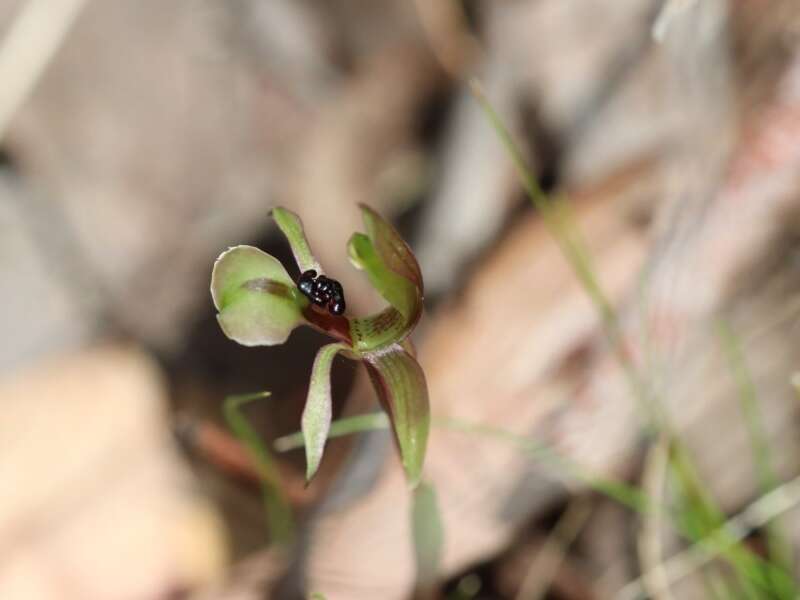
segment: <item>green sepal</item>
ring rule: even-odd
[[[372,240],[378,254],[389,269],[402,276],[418,288],[421,297],[423,293],[423,282],[420,268],[412,251],[394,227],[374,210],[363,204],[359,204],[368,237]]]
[[[411,332],[421,316],[423,305],[423,284],[420,270],[414,255],[393,226],[368,207],[361,205],[362,214],[367,234],[357,233],[352,236],[348,244],[349,257],[355,267],[365,271],[372,285],[391,306],[386,309],[369,317],[351,320],[351,335],[354,347],[360,352],[370,352],[401,341]]]
[[[304,228],[300,219],[296,214],[282,207],[276,207],[271,211],[271,215],[289,243],[296,262],[301,272],[309,270],[314,270],[319,274],[323,274],[322,267],[316,259],[313,254],[304,232]]]
[[[291,278],[278,260],[257,248],[249,246],[236,246],[221,254],[214,265],[211,281],[211,292],[215,307],[219,312],[217,317],[223,331],[227,337],[245,346],[274,345],[284,343],[294,328],[306,322],[302,312],[309,302],[296,288]]]
[[[430,410],[427,386],[423,370],[415,359],[397,343],[383,351],[364,356],[363,360],[382,406],[389,417],[394,436],[408,481],[412,488],[416,487],[420,480],[425,456],[430,425]]]
[[[331,424],[332,414],[332,405],[330,375],[333,360],[338,353],[350,351],[349,346],[341,343],[334,343],[321,347],[317,354],[312,369],[307,398],[301,421],[301,428],[305,444],[306,460],[306,478],[309,482],[317,471],[321,460]]]

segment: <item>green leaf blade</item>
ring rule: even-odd
[[[211,292],[214,303],[219,312],[218,321],[226,336],[245,346],[274,345],[284,343],[294,328],[305,322],[302,311],[307,302],[294,285],[293,281],[279,261],[267,253],[250,246],[236,246],[221,254],[215,263],[212,273]]]
[[[369,375],[381,403],[390,420],[395,439],[409,484],[413,489],[417,486],[421,478],[430,426],[430,410],[427,385],[424,374],[418,362],[399,345],[395,344],[386,350],[363,357]]]
[[[308,394],[301,422],[301,429],[305,444],[307,468],[306,473],[306,478],[309,482],[318,470],[330,429],[332,416],[332,405],[330,376],[333,360],[338,353],[349,350],[349,347],[341,343],[334,343],[322,347],[318,352],[313,365]]]

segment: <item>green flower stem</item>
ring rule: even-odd
[[[445,534],[435,489],[430,483],[422,481],[412,493],[412,507],[411,516],[412,538],[416,567],[417,592],[415,597],[424,598],[434,598],[437,580],[440,574],[440,567],[443,550]]]

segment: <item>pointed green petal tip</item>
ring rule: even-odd
[[[422,474],[430,426],[430,410],[427,385],[423,371],[418,362],[399,345],[395,345],[386,351],[365,357],[365,362],[372,382],[384,410],[388,414],[396,442],[409,485],[414,488],[419,484]]]
[[[359,207],[362,212],[362,217],[368,236],[372,241],[379,256],[388,268],[406,279],[418,288],[420,297],[423,293],[424,289],[421,271],[413,252],[393,226],[370,207],[360,203]]]
[[[308,394],[301,422],[301,428],[305,444],[307,469],[306,474],[306,480],[310,481],[316,473],[322,458],[325,444],[330,430],[332,414],[332,405],[330,375],[333,360],[338,353],[349,350],[349,347],[341,343],[334,343],[322,347],[318,352],[313,365]]]
[[[306,238],[302,222],[296,214],[282,207],[276,207],[271,211],[271,215],[289,243],[296,262],[301,272],[314,269],[319,274],[324,273],[323,269],[313,254]]]
[[[352,320],[351,335],[355,346],[361,353],[375,351],[401,341],[413,330],[422,314],[423,304],[423,283],[419,266],[411,250],[392,225],[366,205],[360,205],[367,234],[357,233],[352,236],[348,244],[348,251],[351,262],[366,273],[372,286],[390,303],[390,308],[372,316]]]

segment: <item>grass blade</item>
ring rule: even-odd
[[[757,475],[760,485],[762,494],[767,494],[779,486],[780,480],[774,466],[766,431],[758,404],[757,391],[746,361],[740,340],[727,321],[718,321],[717,332],[723,352],[737,384],[741,410],[747,427]],[[782,533],[778,522],[774,521],[766,524],[766,535],[770,558],[790,573],[794,563],[791,545]]]
[[[651,434],[666,435],[675,451],[675,460],[670,460],[670,467],[682,492],[691,494],[686,505],[695,514],[684,515],[689,519],[677,524],[683,534],[696,541],[720,527],[724,528],[724,516],[711,497],[703,488],[688,453],[685,449],[660,402],[652,395],[631,356],[626,350],[618,318],[614,309],[600,285],[584,242],[563,200],[555,204],[542,190],[507,128],[492,106],[479,83],[473,80],[470,84],[473,93],[511,158],[525,190],[538,211],[600,316],[604,333],[625,375],[633,396],[644,415]],[[709,543],[720,543],[720,554],[730,561],[747,585],[756,585],[770,593],[769,584],[764,580],[762,571],[752,566],[760,560],[749,550],[724,531],[715,534]],[[787,575],[780,569],[776,569],[782,574],[776,575],[782,586],[787,583]],[[794,586],[789,577],[788,583]]]
[[[294,521],[289,503],[284,491],[275,460],[257,432],[251,426],[241,410],[242,406],[253,401],[269,397],[270,391],[252,394],[230,396],[225,399],[223,406],[223,413],[232,432],[242,443],[248,451],[260,476],[263,501],[269,531],[274,543],[283,546],[288,546],[294,538]]]

